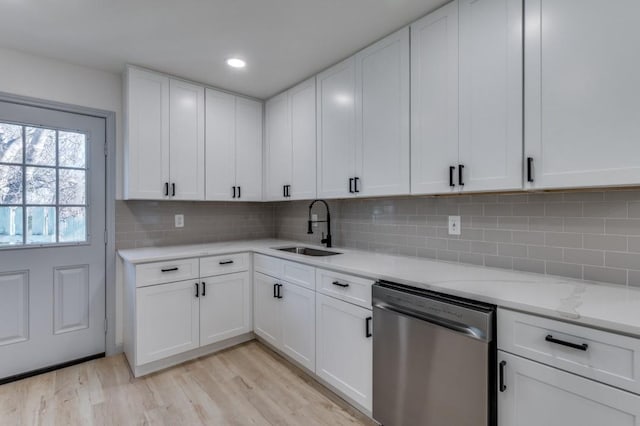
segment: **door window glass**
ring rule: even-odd
[[[0,247],[7,246],[78,243],[87,242],[87,157],[87,134],[64,130],[0,122]]]

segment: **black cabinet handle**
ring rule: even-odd
[[[286,189],[287,185],[283,185],[283,197],[287,197],[287,193]]]
[[[199,298],[199,283],[196,282],[195,285],[196,290],[195,295],[196,298]]]
[[[588,348],[588,344],[584,343],[582,344],[577,344],[558,339],[554,338],[553,337],[553,336],[549,334],[545,338],[546,341],[575,349],[583,351],[586,351]]]
[[[174,183],[172,183],[172,196],[175,196],[176,194],[176,184]]]
[[[451,187],[455,187],[454,178],[454,176],[455,166],[450,166],[449,169],[449,186]]]
[[[291,197],[290,192],[291,185],[286,185],[286,197]]]
[[[332,284],[336,286],[342,287],[344,288],[349,287],[349,284],[347,283],[341,283],[338,281],[333,281]]]
[[[273,288],[273,297],[276,298],[277,298],[277,288],[278,284],[276,283],[274,283]]]
[[[353,186],[354,178],[349,178],[349,193],[354,193]]]
[[[204,296],[206,295],[206,282],[202,282],[202,291],[201,295]]]
[[[464,186],[463,175],[463,173],[464,165],[460,164],[458,166],[458,183],[460,186]]]
[[[241,198],[241,186],[236,187],[238,188],[238,198]]]
[[[360,178],[359,177],[355,177],[354,180],[354,191],[355,193],[359,193],[360,191],[358,188],[358,183]]]
[[[371,325],[372,317],[367,317],[365,320],[365,337],[367,338],[372,337],[371,329]]]
[[[235,200],[236,196],[236,186],[233,186],[233,195],[232,199],[233,197]]]
[[[531,157],[527,157],[527,182],[531,182],[530,183],[534,182],[533,175],[533,158]]]
[[[164,187],[164,195],[167,196],[169,195],[169,183],[167,182],[165,182]]]
[[[504,392],[507,388],[504,382],[504,369],[507,363],[507,362],[503,360],[503,361],[500,362],[499,367],[499,388],[500,392]]]
[[[277,296],[275,296],[279,299],[282,299],[283,297],[281,293],[281,288],[284,286],[281,284],[277,284]]]
[[[166,272],[178,271],[180,269],[177,267],[172,267],[174,268],[161,269],[161,272],[165,273]]]
[[[225,265],[232,264],[235,262],[232,260],[227,260],[223,261],[221,261],[220,260],[219,265]]]

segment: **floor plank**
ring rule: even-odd
[[[350,426],[375,424],[299,369],[257,341],[252,341],[221,352],[137,379],[133,378],[123,355],[100,359],[0,386],[0,424],[5,425],[42,425],[46,426],[89,425],[103,426],[140,425],[256,425],[260,426],[279,425],[346,425]]]

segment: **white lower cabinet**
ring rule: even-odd
[[[254,279],[255,305],[254,303],[255,315],[254,332],[277,349],[282,351],[303,366],[311,371],[315,371],[315,292],[311,290],[259,273],[254,273]]]
[[[318,293],[316,297],[316,374],[322,379],[368,411],[372,411],[372,365],[371,310],[367,309]]]
[[[158,360],[199,347],[200,310],[199,299],[196,295],[196,280],[191,280],[138,288],[136,292],[136,310],[137,314],[136,323],[137,347],[135,364],[139,365]]]
[[[548,366],[524,358],[499,351],[498,368],[503,370],[502,382],[504,386],[498,390],[498,425],[503,426],[601,426],[605,425],[628,426],[640,426],[640,396]]]
[[[252,331],[252,318],[251,287],[250,276],[247,271],[233,274],[205,278],[201,280],[200,305],[200,345],[202,346],[214,343]]]

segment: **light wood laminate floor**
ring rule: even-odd
[[[374,423],[348,405],[297,368],[258,342],[254,341],[138,379],[132,377],[123,354],[92,361],[16,382],[0,386],[0,425],[253,425],[373,425]]]

